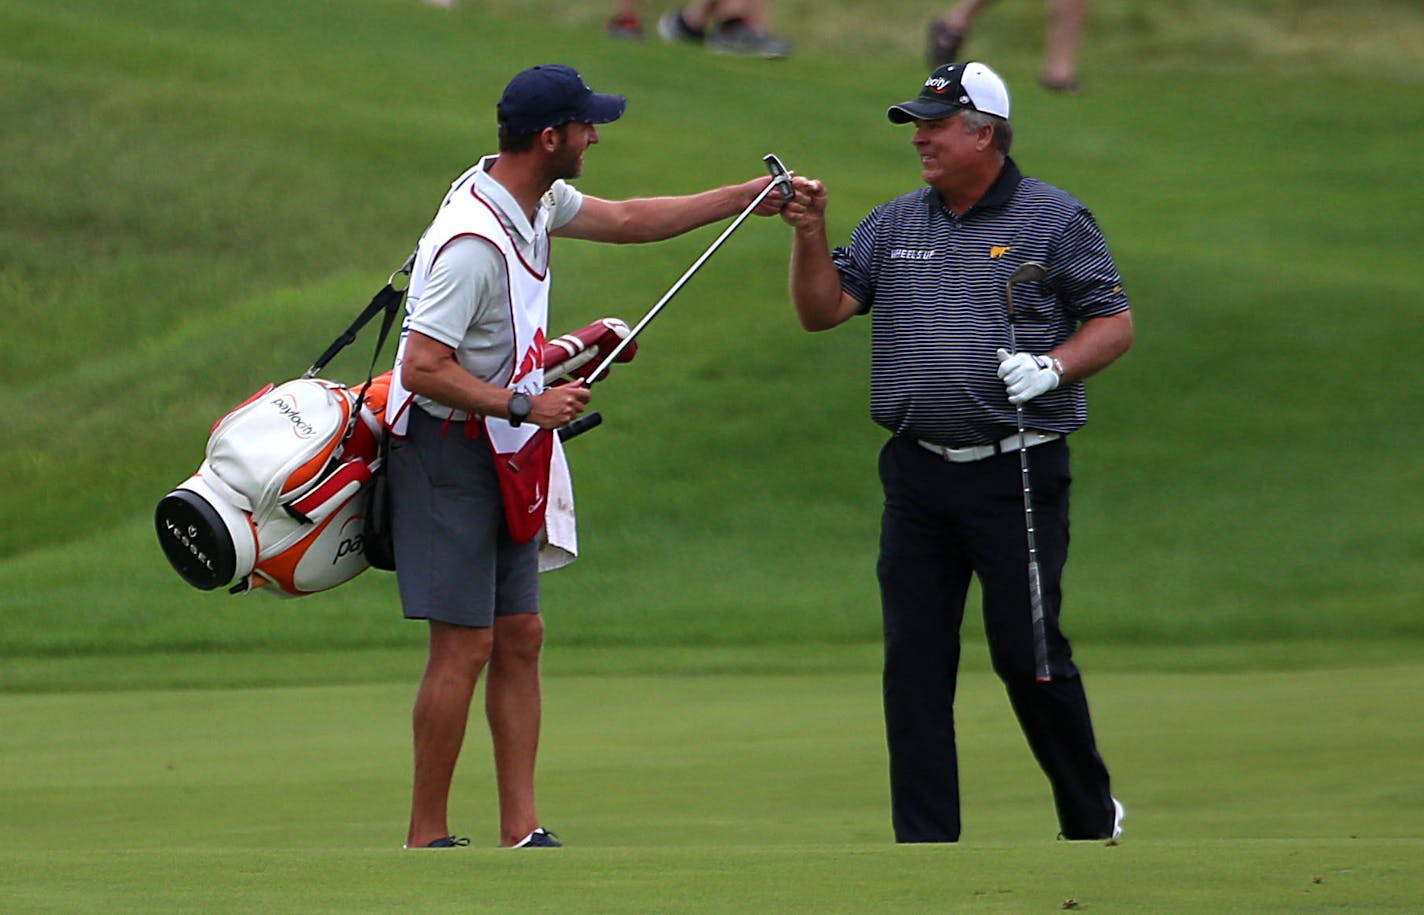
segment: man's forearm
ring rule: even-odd
[[[615,201],[586,196],[579,212],[571,221],[553,233],[560,236],[610,243],[643,243],[665,240],[735,214],[750,204],[755,195],[749,195],[746,185],[730,185],[695,194],[682,196],[637,198]]]
[[[824,225],[798,227],[794,233],[790,266],[790,285],[793,304],[803,328],[810,331],[829,329],[845,321],[851,314],[848,298],[842,291],[839,273],[832,260]]]
[[[736,214],[750,203],[740,186],[726,186],[691,195],[671,197],[636,198],[625,201],[627,234],[632,242],[649,242],[665,240]]]
[[[1127,351],[1134,339],[1134,330],[1131,312],[1123,312],[1112,316],[1087,319],[1067,341],[1053,350],[1052,355],[1059,359],[1064,367],[1062,381],[1066,383],[1085,379],[1109,365]]]

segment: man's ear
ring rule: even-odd
[[[560,132],[557,128],[547,127],[540,131],[538,141],[541,147],[547,152],[555,151],[560,145],[562,141],[562,136]]]

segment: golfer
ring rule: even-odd
[[[1062,571],[1068,554],[1069,436],[1086,423],[1085,380],[1126,352],[1134,336],[1128,301],[1102,234],[1088,210],[1070,194],[1021,173],[1011,157],[1010,94],[1001,78],[981,62],[940,67],[928,78],[918,97],[888,110],[891,122],[914,125],[913,141],[925,185],[876,208],[854,229],[849,246],[830,251],[825,226],[827,192],[820,182],[796,177],[796,197],[782,213],[794,229],[790,295],[806,330],[825,330],[863,313],[871,314],[871,418],[891,433],[878,461],[885,497],[878,565],[885,647],[883,682],[894,832],[899,842],[954,842],[961,832],[954,712],[961,625],[970,577],[978,576],[992,662],[1036,758],[1052,786],[1062,837],[1092,840],[1118,835],[1122,813],[1096,745],[1082,681],[1059,623]],[[1016,404],[1024,406],[1051,679],[1037,682],[1032,631]],[[1009,329],[1004,297],[1006,279],[1027,260],[1047,265],[1047,278],[1015,288],[1019,352],[1008,353]]]
[[[536,433],[565,425],[586,409],[591,391],[583,385],[543,386],[542,345],[546,337],[551,235],[618,243],[663,240],[747,209],[772,178],[764,177],[687,196],[610,201],[582,194],[567,182],[581,175],[586,150],[599,141],[598,126],[616,121],[626,109],[624,96],[594,93],[572,67],[550,64],[522,71],[508,84],[498,104],[499,152],[478,162],[455,181],[417,247],[387,418],[393,430],[389,471],[398,584],[405,617],[429,621],[429,658],[413,711],[414,779],[407,848],[450,847],[470,842],[452,835],[447,820],[448,797],[477,679],[487,669],[486,714],[492,738],[499,802],[501,846],[557,847],[536,812],[534,782],[541,717],[540,655],[545,631],[540,614],[536,538],[512,535],[509,520],[543,510],[550,436]],[[780,209],[780,195],[756,207],[761,216]]]

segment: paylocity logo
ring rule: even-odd
[[[335,566],[340,560],[350,555],[361,555],[364,551],[364,515],[356,514],[346,521],[338,532],[340,538],[336,552],[330,565]],[[348,533],[348,529],[355,525],[356,529],[354,533]]]
[[[315,433],[315,428],[303,418],[295,398],[288,395],[280,395],[272,400],[270,404],[276,407],[280,415],[291,422],[294,433],[300,439],[306,439],[312,437]]]

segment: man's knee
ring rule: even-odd
[[[544,641],[545,629],[543,618],[540,614],[534,613],[499,617],[496,621],[493,651],[496,656],[513,661],[520,661],[528,663],[538,662]]]
[[[432,621],[430,625],[430,665],[447,672],[467,676],[477,676],[490,659],[493,646],[493,631],[487,627],[467,627]]]

